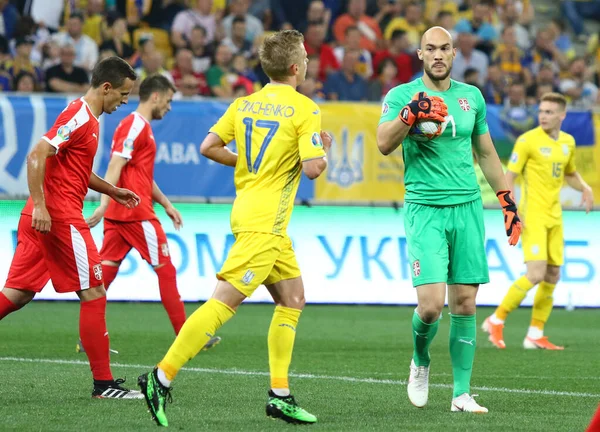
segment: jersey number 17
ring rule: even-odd
[[[258,120],[254,123],[252,118],[247,117],[242,120],[245,126],[245,134],[246,158],[248,170],[251,173],[257,173],[267,148],[273,138],[279,127],[279,122],[267,120]],[[260,128],[266,128],[268,131],[260,147],[259,152],[253,164],[252,161],[252,140],[253,126]]]

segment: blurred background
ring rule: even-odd
[[[457,53],[451,77],[478,86],[488,103],[488,123],[498,152],[504,163],[509,159],[516,136],[537,125],[537,100],[544,92],[557,91],[567,95],[571,107],[563,128],[577,140],[577,168],[595,191],[596,202],[600,202],[599,140],[600,116],[596,112],[600,81],[600,0],[563,1],[549,0],[253,0],[0,0],[0,197],[0,227],[5,255],[0,277],[7,269],[22,201],[27,195],[25,160],[29,150],[49,128],[68,101],[85,93],[93,66],[105,56],[118,55],[132,64],[141,79],[152,73],[162,73],[178,88],[172,112],[153,126],[158,148],[155,175],[162,190],[183,209],[188,222],[183,233],[169,233],[180,276],[189,279],[189,292],[182,288],[184,299],[200,299],[212,290],[214,269],[220,266],[233,238],[228,235],[228,205],[234,198],[232,171],[200,156],[199,143],[234,98],[251,94],[269,82],[258,61],[257,50],[263,38],[275,30],[293,28],[303,32],[310,61],[306,81],[297,89],[322,107],[323,125],[334,137],[327,173],[314,182],[303,179],[298,195],[299,205],[290,228],[301,263],[315,289],[313,300],[386,303],[413,302],[401,215],[404,168],[400,152],[383,158],[374,142],[383,96],[393,87],[420,77],[422,67],[415,53],[422,33],[429,26],[440,25],[452,32]],[[562,288],[557,291],[557,304],[600,306],[600,283],[595,271],[600,265],[599,218],[579,211],[580,194],[566,187],[562,191],[562,204],[569,210],[565,216],[566,256]],[[492,285],[504,289],[487,291],[478,297],[486,304],[496,304],[511,280],[523,270],[521,251],[506,247],[496,198],[476,166],[484,198]],[[107,166],[113,132],[119,121],[137,106],[135,96],[114,114],[101,116],[101,139],[94,170],[103,176]],[[148,270],[136,255],[121,269],[124,277],[117,280],[109,298],[131,298],[121,289]],[[85,212],[91,212],[99,197],[90,193]],[[149,299],[157,293],[140,292],[136,299]],[[356,292],[342,291],[347,284],[356,285]],[[93,232],[101,240],[100,227]]]

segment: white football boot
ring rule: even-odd
[[[451,412],[459,412],[484,413],[488,413],[488,409],[479,405],[473,398],[478,395],[469,395],[467,392],[461,395],[452,399]]]
[[[414,360],[411,360],[410,371],[407,388],[407,391],[410,402],[416,407],[421,408],[427,404],[428,400],[428,392],[429,366],[423,366],[417,367],[414,362]]]

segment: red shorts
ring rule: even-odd
[[[51,278],[55,292],[61,293],[74,292],[103,285],[101,260],[88,226],[83,222],[74,224],[52,221],[50,233],[42,234],[32,228],[32,217],[28,215],[21,215],[18,227],[17,238],[17,247],[10,268],[5,287],[40,292]]]
[[[170,255],[166,235],[159,221],[155,219],[143,221],[125,222],[104,219],[104,235],[103,244],[100,253],[102,260],[120,262],[125,258],[132,248],[136,249],[139,252],[143,259],[153,266],[157,266],[170,262]]]

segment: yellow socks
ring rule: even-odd
[[[518,308],[530,289],[534,287],[534,284],[528,280],[526,276],[523,276],[516,281],[515,281],[504,298],[502,302],[498,307],[495,312],[496,317],[503,322],[505,321],[509,313]]]
[[[268,346],[271,386],[272,389],[289,389],[288,372],[292,357],[292,353],[294,345],[297,324],[302,311],[300,310],[281,306],[276,306],[268,333]]]
[[[234,315],[235,311],[225,304],[217,300],[211,298],[193,313],[186,321],[179,333],[176,339],[163,359],[158,365],[158,368],[163,371],[169,381],[174,379],[180,369],[190,360],[197,355],[202,348],[214,335],[219,328],[224,324]]]
[[[532,317],[531,326],[536,327],[542,330],[549,317],[553,307],[553,292],[556,285],[545,282],[541,282],[538,287],[534,300],[532,312]]]

